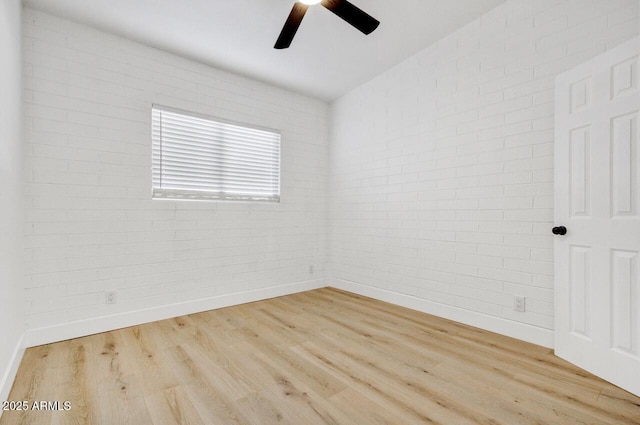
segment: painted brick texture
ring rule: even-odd
[[[511,0],[339,99],[330,107],[325,103],[215,69],[29,9],[24,14],[23,39],[26,176],[25,248],[27,323],[33,328],[291,283],[349,281],[543,329],[553,328],[553,240],[550,234],[553,206],[553,83],[555,76],[639,33],[638,0]],[[282,200],[281,204],[151,201],[150,104],[156,103],[282,130]],[[517,313],[512,310],[513,295],[527,296],[527,313]],[[118,289],[118,304],[106,306],[103,291]]]
[[[328,259],[327,225],[328,139],[328,104],[225,72],[29,9],[23,14],[26,175],[26,215],[25,240],[27,323],[33,328],[226,294],[325,279]],[[282,199],[280,204],[254,203],[167,201],[151,200],[151,105],[155,103],[281,130],[282,134]],[[108,290],[118,290],[118,304],[106,306],[104,294]]]
[[[366,285],[506,320],[524,323],[545,329],[553,329],[553,240],[550,232],[553,216],[553,86],[555,76],[625,41],[639,32],[637,0],[511,0],[337,100],[332,106],[330,159],[331,217],[332,240],[331,259],[333,279]],[[518,313],[513,310],[513,295],[527,296],[527,313]]]

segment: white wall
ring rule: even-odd
[[[22,264],[23,192],[21,126],[22,118],[21,107],[22,103],[21,78],[21,0],[2,0],[0,6],[0,194],[2,198],[0,212],[0,341],[0,400],[6,400],[21,354],[21,339],[24,328],[24,312],[22,300],[24,278]]]
[[[339,99],[332,107],[332,131],[330,152],[332,204],[332,282],[341,287],[549,346],[552,342],[553,312],[553,240],[551,235],[553,204],[553,77],[638,33],[638,2],[634,0],[511,0]],[[517,313],[512,309],[514,295],[527,296],[527,313]]]
[[[48,15],[27,9],[24,18],[24,48],[26,143],[26,304],[29,345],[101,330],[325,285],[328,244],[327,240],[328,104],[243,78]],[[282,201],[278,204],[260,203],[151,201],[150,122],[152,102],[168,106],[282,130]],[[117,305],[105,304],[105,290],[117,290]]]
[[[39,12],[26,10],[24,22],[24,53],[27,174],[26,215],[26,309],[30,345],[148,320],[331,284],[550,346],[552,322],[552,239],[549,234],[552,212],[552,84],[555,75],[638,33],[638,3],[634,0],[512,0],[336,101],[330,114],[324,103],[214,69]],[[150,201],[150,106],[153,102],[283,130],[283,193],[281,205]],[[526,295],[529,312],[515,314],[511,307],[513,294]],[[327,175],[332,175],[332,228],[327,221]],[[118,289],[118,305],[105,305],[104,291]],[[329,248],[327,235],[331,235],[333,279],[326,280]],[[328,118],[332,119],[331,157],[328,153]]]

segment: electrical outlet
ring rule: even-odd
[[[313,274],[314,272],[314,265],[309,265],[309,274]]]
[[[117,300],[116,293],[116,291],[109,291],[105,293],[106,304],[116,304]]]
[[[518,312],[525,312],[526,310],[526,303],[525,305],[526,298],[522,296],[514,296],[514,310]]]

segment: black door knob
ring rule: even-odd
[[[564,226],[559,226],[557,227],[553,227],[552,232],[553,234],[558,235],[565,235],[567,232],[567,228]]]

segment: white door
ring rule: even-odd
[[[556,78],[555,182],[555,226],[567,227],[566,235],[555,235],[555,354],[635,394],[640,395],[640,185],[639,124],[640,116],[639,63],[638,59],[640,39],[636,38]],[[553,233],[562,233],[562,229],[555,227]]]

